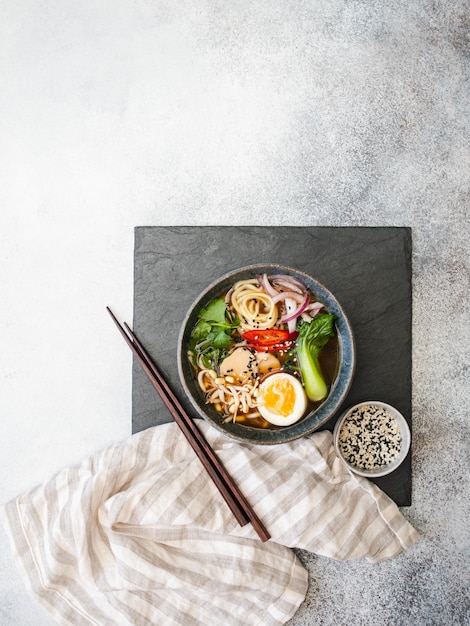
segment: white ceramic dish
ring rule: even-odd
[[[355,405],[346,410],[337,421],[333,433],[335,449],[340,458],[350,470],[359,475],[371,478],[381,477],[391,473],[399,467],[408,454],[411,442],[411,433],[407,422],[402,414],[392,406],[380,401],[367,401]],[[367,419],[372,426],[375,419],[370,420],[370,413],[366,407],[373,407],[377,409],[375,420],[376,426],[380,425],[380,435],[385,448],[393,445],[393,435],[388,429],[382,430],[382,412],[385,411],[394,421],[397,425],[401,438],[399,453],[390,461],[370,469],[360,466],[360,461],[356,464],[350,460],[358,456],[360,448],[362,459],[373,447],[373,441],[377,440],[378,431],[376,427],[369,435],[363,423]],[[357,440],[353,439],[356,445],[351,444],[351,439],[346,443],[342,429],[347,421],[352,426],[358,436]],[[362,420],[357,419],[357,415],[363,416]],[[387,456],[382,452],[382,457]],[[349,452],[345,453],[345,447]]]

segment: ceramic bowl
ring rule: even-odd
[[[198,414],[212,424],[215,428],[240,441],[262,444],[278,444],[299,438],[317,430],[329,420],[340,408],[352,383],[355,366],[355,347],[352,329],[344,311],[335,297],[325,286],[307,274],[292,268],[274,264],[269,265],[251,265],[227,273],[206,288],[199,296],[189,309],[181,327],[178,344],[178,368],[182,386]],[[203,394],[198,385],[194,370],[188,358],[188,348],[191,332],[196,323],[199,311],[215,298],[221,296],[237,281],[258,276],[264,273],[268,275],[286,274],[301,280],[306,287],[314,293],[319,301],[323,303],[327,312],[334,314],[338,339],[339,365],[335,379],[331,385],[328,397],[316,408],[291,426],[279,427],[259,428],[231,422],[223,424],[221,417],[214,407],[205,403]]]
[[[398,468],[407,456],[411,441],[411,433],[407,422],[403,415],[394,407],[381,401],[367,401],[355,405],[346,410],[337,421],[333,432],[334,442],[337,453],[346,466],[354,473],[370,478],[375,478],[388,475]],[[398,430],[399,435],[397,439],[394,427]]]

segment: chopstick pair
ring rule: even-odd
[[[270,539],[270,535],[235,482],[228,472],[195,423],[188,415],[156,366],[152,361],[137,337],[126,323],[122,326],[109,307],[106,307],[113,320],[156,391],[160,396],[176,422],[216,486],[241,527],[250,522],[263,543]]]

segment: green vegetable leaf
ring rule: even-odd
[[[297,356],[302,378],[307,396],[314,402],[318,402],[324,399],[328,394],[328,387],[324,379],[318,360],[318,356],[321,350],[331,337],[335,336],[334,322],[335,316],[327,313],[320,313],[310,322],[304,322],[299,329],[299,335],[297,339]]]
[[[211,368],[216,368],[220,362],[227,355],[227,351],[234,342],[232,335],[232,330],[238,326],[239,320],[235,318],[231,315],[223,298],[217,298],[212,301],[203,309],[198,313],[198,320],[191,332],[190,352],[193,352],[192,360],[195,364],[200,356],[205,366]]]
[[[226,305],[225,300],[221,298],[217,298],[208,304],[207,307],[201,310],[198,317],[203,320],[216,322],[223,325],[226,321]]]
[[[202,340],[208,335],[211,330],[211,325],[207,322],[203,320],[199,320],[192,330],[191,337],[197,341]]]
[[[335,335],[334,322],[335,316],[327,313],[321,313],[313,318],[311,322],[305,322],[301,325],[299,330],[300,336],[304,341],[306,341],[312,350],[319,349],[325,345],[329,339]]]
[[[214,337],[212,341],[213,346],[217,348],[226,348],[230,346],[233,342],[232,337],[224,331],[220,330]]]

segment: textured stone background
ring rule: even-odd
[[[353,626],[458,625],[469,623],[469,400],[469,108],[470,14],[467,1],[418,0],[213,1],[95,0],[1,2],[0,184],[0,285],[1,468],[0,497],[3,502],[74,461],[130,433],[131,362],[103,309],[110,304],[119,316],[132,319],[133,228],[137,225],[405,225],[413,228],[413,365],[414,479],[413,506],[403,511],[423,537],[411,551],[380,565],[332,562],[303,552],[300,557],[311,573],[308,597],[291,622],[292,626],[320,624]],[[14,568],[4,534],[0,533],[0,624],[7,626],[47,626],[53,621],[30,600]]]

